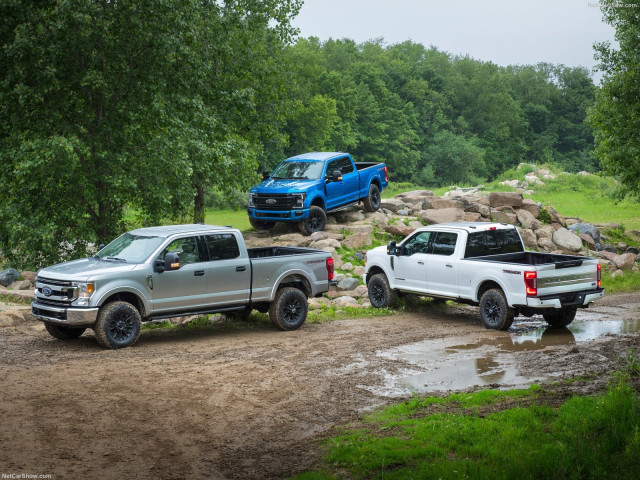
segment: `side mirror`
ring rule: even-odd
[[[387,254],[390,255],[397,255],[396,241],[390,241],[387,246]]]
[[[164,259],[165,267],[166,271],[178,270],[181,266],[179,256],[175,253],[170,252],[165,255],[165,261]]]
[[[165,261],[160,258],[155,259],[154,267],[154,271],[158,273],[162,273],[166,270]]]
[[[104,242],[103,244],[102,242],[100,245],[99,243],[98,250],[98,251],[102,250],[105,246]]]
[[[270,176],[270,174],[268,170],[264,170],[262,173],[262,179],[263,181],[269,178]]]
[[[342,181],[342,174],[340,170],[334,170],[332,174],[331,180],[334,182]]]

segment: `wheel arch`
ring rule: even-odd
[[[313,206],[317,206],[321,208],[323,209],[321,210],[326,210],[325,203],[324,199],[320,196],[315,196],[311,201],[309,205],[309,207]]]
[[[271,294],[271,300],[275,299],[278,290],[285,287],[293,287],[302,291],[308,298],[313,296],[312,283],[304,271],[300,270],[299,271],[285,272],[274,284]]]
[[[146,303],[143,299],[143,296],[139,292],[130,290],[111,291],[103,297],[98,304],[102,307],[103,306],[114,301],[123,301],[132,304],[139,312],[142,318],[148,316],[148,309]]]

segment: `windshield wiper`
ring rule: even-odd
[[[117,261],[125,263],[127,263],[127,260],[125,259],[112,256],[106,256],[108,257],[104,257],[104,259]]]

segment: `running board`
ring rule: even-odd
[[[146,318],[145,321],[149,321],[186,316],[209,314],[218,313],[238,311],[245,310],[247,307],[247,305],[241,305],[243,306],[224,307],[212,309],[197,310],[191,311],[177,312],[164,314],[154,315]]]
[[[343,210],[347,208],[358,204],[359,202],[359,200],[354,202],[337,207],[336,207],[330,210],[326,210],[326,213],[331,213]]]

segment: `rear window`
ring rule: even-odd
[[[516,229],[500,229],[469,233],[465,254],[465,258],[500,254],[523,251],[523,247],[519,236]]]

